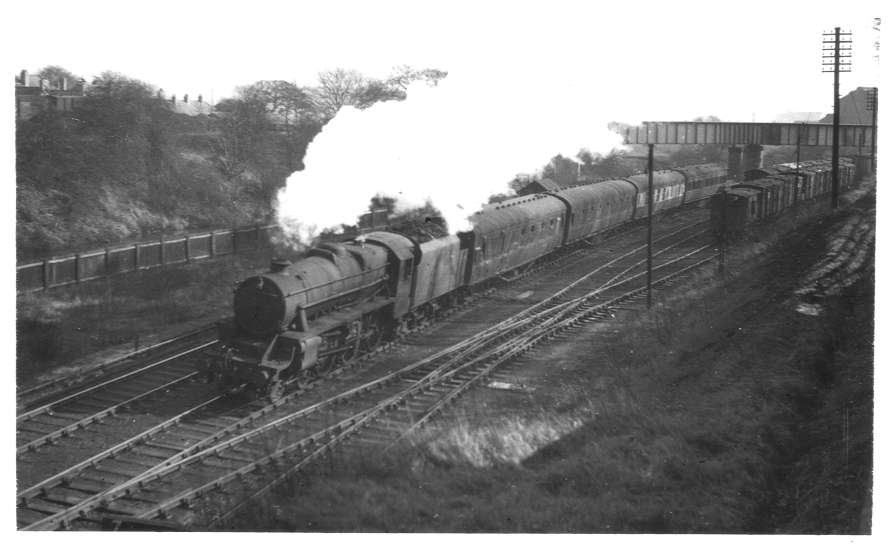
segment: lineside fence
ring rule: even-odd
[[[276,225],[257,225],[250,227],[217,230],[175,238],[162,237],[156,241],[137,242],[129,246],[102,249],[51,258],[18,266],[16,270],[17,293],[38,291],[71,284],[76,284],[111,276],[143,270],[250,251],[268,244]]]

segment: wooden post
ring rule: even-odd
[[[49,289],[49,262],[47,259],[43,259],[42,270],[43,289]]]
[[[80,254],[76,252],[74,259],[74,266],[75,282],[79,284],[81,280],[80,275]]]
[[[647,306],[649,309],[652,305],[652,273],[653,267],[652,254],[652,233],[654,196],[653,179],[654,144],[648,144],[648,199],[647,244]]]
[[[722,200],[720,240],[719,265],[718,270],[719,274],[724,274],[725,256],[725,252],[727,244],[727,205],[728,201],[727,196],[727,188],[722,188]]]
[[[140,251],[139,244],[135,242],[134,247],[134,272],[138,271],[140,267],[140,257],[139,253]]]
[[[108,245],[105,249],[104,254],[104,274],[107,276],[111,275],[110,274],[110,266],[109,262],[110,258],[110,251],[108,247]]]
[[[800,171],[800,164],[802,133],[802,125],[797,128],[797,138],[796,161],[796,184],[794,196],[794,209],[797,210],[797,208],[802,182]]]
[[[216,253],[215,236],[215,232],[211,231],[209,234],[209,257],[214,258]]]
[[[185,255],[185,263],[189,263],[191,258],[190,253],[190,236],[188,235],[184,237]]]
[[[877,116],[878,106],[878,88],[874,86],[873,91],[872,120],[871,149],[871,172],[876,175],[876,146],[877,124],[878,114]]]
[[[159,245],[159,262],[160,266],[165,266],[166,261],[165,260],[165,255],[164,242],[165,244],[164,234],[162,234],[160,238]]]
[[[831,201],[832,209],[838,208],[839,180],[839,141],[840,119],[839,81],[840,65],[840,27],[835,27],[834,52],[834,95],[833,118],[832,168],[831,175],[832,180],[831,193]]]
[[[237,251],[237,228],[233,228],[231,231],[232,237],[231,236],[232,242],[232,254],[235,254]]]

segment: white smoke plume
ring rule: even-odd
[[[468,217],[481,208],[491,194],[508,192],[508,183],[516,174],[536,172],[558,153],[573,157],[583,147],[601,153],[621,144],[619,136],[607,130],[608,117],[596,118],[599,98],[588,109],[564,96],[562,88],[538,87],[530,83],[492,80],[450,74],[435,87],[418,82],[411,86],[405,101],[379,103],[363,111],[348,107],[341,109],[309,146],[304,162],[305,169],[290,176],[277,198],[278,221],[285,231],[307,246],[321,230],[354,223],[359,215],[367,211],[371,196],[381,194],[398,198],[398,211],[420,206],[428,199],[444,214],[451,233],[469,228]]]

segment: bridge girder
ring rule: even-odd
[[[624,136],[624,144],[667,144],[780,145],[831,146],[833,141],[833,125],[822,123],[697,122],[645,122],[638,126],[618,126],[614,129]],[[840,146],[857,147],[870,147],[872,140],[872,125],[840,124]]]

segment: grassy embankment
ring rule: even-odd
[[[17,299],[17,379],[20,386],[46,375],[68,372],[135,349],[212,322],[229,314],[231,309],[233,283],[266,266],[272,254],[271,250],[259,250],[243,255],[222,257],[218,259],[143,271],[75,286],[65,287],[34,294],[20,295]]]
[[[727,278],[719,279],[709,269],[689,286],[664,295],[654,312],[621,312],[618,320],[549,346],[517,363],[516,371],[535,388],[522,399],[487,390],[466,397],[436,425],[416,436],[414,443],[381,455],[342,461],[308,473],[249,506],[232,520],[232,527],[242,530],[600,532],[718,532],[869,533],[870,527],[872,400],[873,268],[842,294],[824,301],[820,317],[796,313],[792,288],[825,248],[824,232],[836,217],[818,217],[802,227],[783,230],[765,243],[744,242],[731,251]]]

